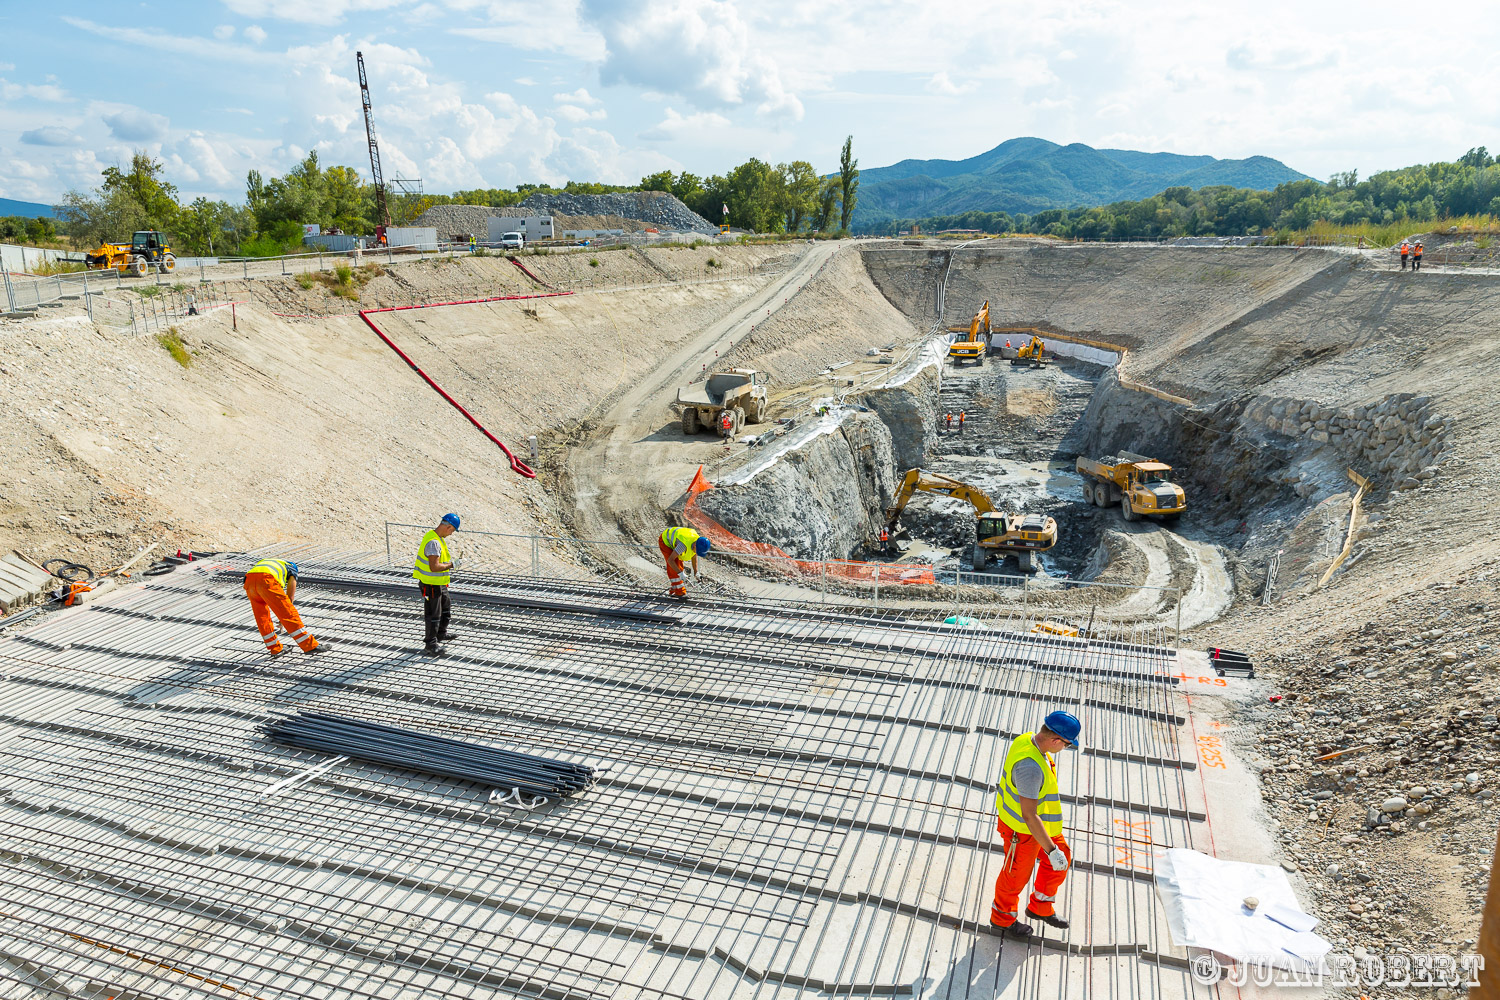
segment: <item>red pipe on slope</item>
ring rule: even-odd
[[[511,263],[515,265],[534,281],[544,287],[550,288],[553,287],[541,279],[527,268],[515,257],[508,257]]]
[[[508,458],[511,470],[527,478],[535,478],[535,472],[512,453],[508,447],[491,433],[459,403],[426,373],[369,318],[370,314],[410,310],[462,304],[475,304],[500,301],[555,297],[574,294],[570,292],[554,292],[542,294],[502,296],[480,299],[381,308],[359,311],[358,315],[365,324],[433,389],[491,441],[501,449]]]

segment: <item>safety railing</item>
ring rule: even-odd
[[[119,287],[122,279],[118,272],[85,270],[42,277],[15,276],[2,271],[5,301],[9,313],[21,313],[31,311],[60,300],[78,299]]]
[[[843,560],[814,560],[716,549],[700,562],[700,577],[691,585],[710,598],[731,600],[740,595],[765,602],[931,614],[938,611],[956,625],[980,629],[1002,620],[1009,627],[1061,636],[1117,638],[1122,641],[1176,642],[1181,632],[1181,589],[935,568],[932,564]],[[593,540],[551,535],[462,530],[450,537],[449,545],[464,567],[543,580],[607,583],[665,589],[665,569],[660,553],[630,542]],[[413,566],[422,535],[434,526],[385,521],[387,564],[400,570]]]

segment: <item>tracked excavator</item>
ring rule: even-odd
[[[1018,349],[1016,357],[1011,359],[1011,366],[1027,366],[1035,368],[1040,368],[1046,365],[1048,360],[1045,354],[1045,345],[1041,338],[1034,335]]]
[[[975,537],[972,562],[976,572],[984,570],[992,559],[1003,559],[1006,554],[1015,554],[1022,571],[1035,572],[1041,568],[1038,554],[1055,546],[1058,530],[1054,517],[1036,514],[1011,514],[998,511],[987,494],[975,487],[950,477],[916,468],[906,472],[892,506],[887,509],[886,531],[893,532],[905,508],[915,493],[924,492],[953,497],[968,502],[975,512]]]
[[[972,319],[965,339],[956,339],[951,345],[948,353],[954,365],[958,366],[965,361],[973,361],[981,364],[992,337],[989,303],[987,299]]]

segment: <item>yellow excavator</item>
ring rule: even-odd
[[[956,367],[968,359],[981,364],[991,339],[990,314],[989,303],[987,299],[972,319],[965,339],[957,339],[951,344],[948,354]]]
[[[1009,362],[1014,366],[1028,366],[1036,368],[1042,367],[1048,362],[1045,353],[1045,345],[1040,337],[1034,335],[1019,348],[1016,357]]]
[[[1012,514],[999,512],[989,497],[979,489],[950,477],[916,468],[906,472],[892,506],[887,509],[886,532],[893,532],[906,506],[917,491],[953,497],[968,502],[976,513],[973,570],[982,572],[993,558],[1003,559],[1006,554],[1015,554],[1022,571],[1035,572],[1041,568],[1038,554],[1053,547],[1058,539],[1055,518],[1037,514]]]

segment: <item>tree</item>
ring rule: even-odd
[[[730,220],[747,229],[757,232],[769,232],[779,228],[782,222],[777,211],[776,197],[780,177],[774,169],[763,161],[753,158],[734,168],[726,179],[727,195],[724,202],[730,208]]]
[[[852,135],[847,137],[842,149],[840,160],[841,214],[841,230],[846,232],[850,229],[851,221],[855,206],[858,183],[857,160],[852,157]]]
[[[780,164],[777,169],[780,183],[780,211],[785,221],[785,230],[790,233],[800,233],[818,207],[820,180],[814,167],[806,161],[794,161],[789,164]]]
[[[671,192],[674,178],[671,170],[663,170],[646,176],[641,179],[639,189],[643,191],[652,191]]]
[[[1480,146],[1471,149],[1462,156],[1458,162],[1462,165],[1481,169],[1491,166],[1497,161],[1489,155],[1485,146]]]
[[[103,196],[123,195],[139,206],[146,220],[146,227],[170,232],[178,211],[176,187],[162,180],[164,165],[141,149],[133,154],[129,171],[123,171],[117,166],[108,167],[103,172],[104,182],[101,189]]]
[[[834,216],[841,190],[841,185],[838,178],[828,177],[822,179],[816,214],[812,226],[815,231],[822,232],[827,232]]]

